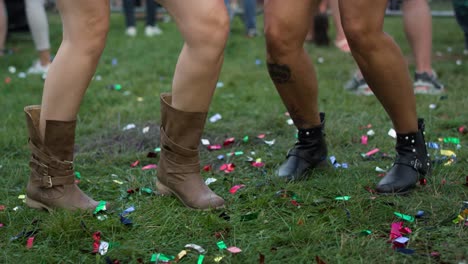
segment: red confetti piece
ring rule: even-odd
[[[235,194],[239,189],[240,191],[240,189],[245,187],[246,186],[242,184],[240,185],[236,185],[232,187],[229,191],[231,194]]]
[[[4,81],[6,84],[12,83],[11,82],[11,78],[10,77],[6,77]]]
[[[403,227],[399,230],[401,234],[408,234],[412,233],[412,230],[408,227]]]
[[[26,248],[27,248],[29,249],[33,247],[34,237],[30,237],[27,239]]]
[[[260,162],[252,162],[252,166],[255,167],[263,167],[265,164],[266,163]]]
[[[266,135],[264,134],[259,134],[257,137],[257,138],[262,139],[264,139]]]
[[[221,165],[220,169],[218,170],[223,171],[226,173],[229,173],[233,171],[234,171],[235,165],[232,163],[227,163],[229,164],[225,164]]]
[[[458,128],[458,132],[461,134],[467,134],[468,132],[468,130],[466,126],[461,126]]]
[[[211,145],[207,146],[207,149],[211,151],[214,150],[220,150],[222,148],[221,145]]]
[[[446,184],[446,179],[442,179],[441,184],[444,185]]]
[[[3,205],[0,205],[0,211],[6,210],[4,209],[7,208]],[[467,179],[468,179],[468,178],[467,177]]]
[[[93,241],[94,239],[93,246],[93,250],[92,252],[94,253],[98,253],[99,251],[100,242],[101,238],[101,234],[100,232],[96,232],[92,234],[93,238]]]
[[[425,178],[423,178],[419,180],[420,185],[427,185],[427,179]]]
[[[291,200],[291,204],[292,204],[297,207],[300,207],[300,204],[295,200]]]
[[[130,167],[131,165],[131,167],[135,167],[139,165],[140,161],[138,160],[134,161],[136,162],[131,163]]]
[[[208,172],[212,170],[212,166],[210,165],[205,165],[203,168],[204,171]]]
[[[143,167],[142,166],[142,170],[146,170],[155,169],[157,168],[157,165],[155,164],[151,164],[147,165]]]
[[[225,146],[227,146],[233,144],[235,142],[235,138],[233,137],[226,139],[223,144]]]

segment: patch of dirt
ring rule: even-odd
[[[99,154],[110,153],[137,152],[150,151],[159,146],[160,137],[159,124],[151,123],[144,124],[136,124],[135,128],[127,130],[109,130],[102,133],[91,136],[83,140],[80,144],[75,147],[75,152],[93,152]],[[143,129],[147,127],[149,128],[148,132],[143,133]]]

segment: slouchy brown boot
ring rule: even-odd
[[[27,195],[26,200],[26,204],[31,208],[51,210],[59,208],[70,210],[94,210],[98,203],[83,193],[75,183],[75,178],[73,166],[73,159],[75,132],[76,121],[55,121],[47,120],[44,139],[41,139],[39,131],[39,123],[41,111],[40,106],[28,106],[24,108],[29,132],[29,146],[31,150],[31,156],[30,165],[31,173],[26,191]]]
[[[224,205],[224,200],[213,192],[204,182],[200,174],[200,169],[198,147],[203,131],[207,113],[191,112],[186,112],[175,109],[171,106],[172,98],[170,94],[161,94],[161,126],[160,130],[161,144],[161,153],[158,167],[157,182],[157,188],[161,194],[166,195],[174,194],[185,205],[193,209],[211,209],[222,208]]]

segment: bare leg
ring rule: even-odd
[[[5,47],[6,37],[8,26],[6,10],[6,7],[4,3],[4,0],[0,0],[0,56],[2,56],[4,52]]]
[[[40,126],[41,136],[43,136],[45,127],[46,120],[55,120],[66,121],[75,120],[83,96],[95,71],[100,57],[105,45],[105,41],[109,23],[109,3],[105,0],[87,0],[77,1],[59,0],[57,4],[61,15],[63,26],[63,39],[54,61],[51,65],[45,83],[42,101],[42,109],[40,121]]]
[[[403,5],[405,33],[410,44],[416,61],[416,72],[426,72],[431,73],[432,71],[431,61],[432,45],[432,19],[429,6],[426,0],[404,0]]]
[[[295,0],[294,6],[282,0],[267,0],[265,3],[265,31],[267,50],[268,71],[278,91],[296,126],[301,129],[305,129],[314,127],[320,124],[319,114],[317,105],[318,87],[315,71],[311,61],[307,53],[303,48],[303,44],[312,18],[310,15],[314,13],[318,1],[310,0]]]
[[[223,0],[201,0],[193,1],[178,0],[159,1],[174,18],[184,38],[185,42],[181,52],[176,67],[172,87],[172,106],[180,110],[194,112],[207,112],[220,72],[224,56],[224,49],[229,32],[229,19]],[[219,15],[220,9],[223,13]]]
[[[351,48],[353,56],[357,62],[367,82],[389,115],[397,132],[402,133],[414,132],[418,131],[415,99],[412,87],[412,83],[408,72],[406,64],[400,50],[391,37],[383,32],[383,23],[387,0],[356,0],[352,1],[344,0],[339,1],[343,28]]]
[[[334,21],[335,28],[336,32],[335,41],[334,43],[337,48],[346,53],[350,53],[350,48],[343,30],[339,8],[338,0],[330,0],[330,7]]]
[[[50,47],[49,32],[49,28],[45,6],[44,0],[25,0],[26,9],[26,13],[28,22],[36,49],[38,52],[40,65],[44,67],[48,66],[50,63]]]

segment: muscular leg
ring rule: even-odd
[[[53,63],[51,64],[45,84],[42,100],[42,108],[40,120],[40,126],[41,136],[43,136],[45,127],[46,120],[51,120],[66,121],[75,120],[82,99],[97,66],[101,54],[104,48],[107,33],[109,25],[109,4],[107,0],[87,0],[75,1],[61,0],[57,2],[61,15],[63,26],[63,39]]]
[[[431,73],[432,71],[431,59],[432,47],[432,19],[429,6],[426,0],[403,0],[403,16],[406,36],[411,46],[416,62],[416,72],[426,72]]]
[[[172,87],[172,106],[180,110],[192,112],[207,112],[216,86],[224,57],[223,54],[229,31],[229,19],[223,0],[199,0],[195,1],[177,0],[162,0],[160,2],[174,18],[185,41],[176,66]]]
[[[282,0],[267,0],[264,7],[265,17],[265,33],[266,39],[268,71],[279,93],[297,128],[302,129],[312,128],[320,124],[320,120],[318,110],[318,87],[315,71],[311,61],[303,45],[313,14],[318,3],[314,0],[295,0],[294,5]]]
[[[402,53],[391,37],[383,32],[383,23],[387,0],[339,0],[343,28],[351,48],[352,54],[359,66],[367,82],[389,115],[397,132],[402,133],[414,132],[418,131],[415,99],[412,87],[412,83]]]
[[[397,133],[396,148],[397,156],[392,167],[381,181],[377,184],[376,191],[382,194],[405,194],[415,187],[418,180],[430,171],[430,161],[427,154],[424,137],[424,120],[417,120],[415,98],[406,64],[400,50],[390,37],[383,32],[383,21],[387,0],[340,0],[340,9],[344,31],[350,45],[352,54],[359,66],[366,80],[392,120]]]

